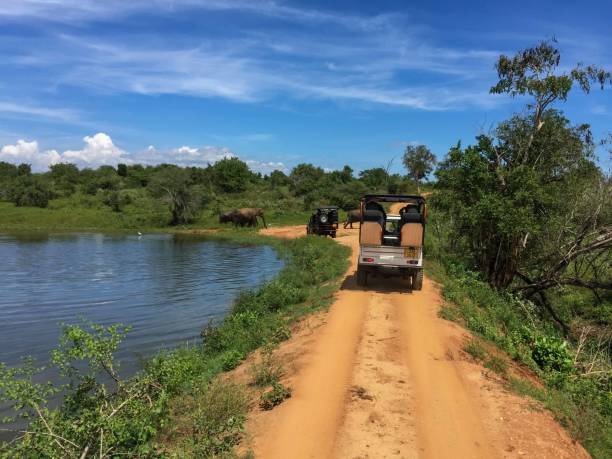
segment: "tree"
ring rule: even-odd
[[[170,225],[186,224],[191,222],[195,219],[198,208],[197,198],[192,190],[189,172],[185,169],[180,168],[176,166],[167,165],[154,174],[149,185],[152,194],[157,197],[163,197],[167,200],[171,214]]]
[[[289,182],[287,175],[283,172],[279,170],[275,170],[270,173],[269,178],[270,182],[273,187],[284,186],[286,186]]]
[[[303,196],[312,192],[317,191],[318,188],[325,176],[325,173],[323,169],[309,164],[302,163],[293,168],[289,176],[291,190],[298,196]]]
[[[438,180],[436,201],[448,214],[458,251],[469,255],[475,265],[494,287],[509,287],[517,278],[526,285],[518,289],[548,305],[542,289],[557,286],[562,279],[577,285],[606,288],[606,283],[593,281],[593,270],[583,272],[576,277],[566,277],[567,270],[577,273],[577,262],[594,267],[592,260],[601,260],[601,253],[612,246],[612,232],[609,219],[609,200],[602,184],[607,182],[594,162],[594,145],[589,127],[583,124],[574,126],[559,112],[550,107],[556,101],[564,101],[575,82],[587,93],[592,82],[603,84],[610,80],[610,73],[594,68],[578,66],[569,72],[556,74],[560,53],[547,42],[521,52],[512,58],[501,56],[497,65],[499,81],[490,92],[533,96],[526,112],[501,123],[491,134],[478,136],[476,145],[463,149],[458,145],[452,149],[436,173]],[[587,200],[584,196],[599,196]]]
[[[16,165],[0,161],[0,200],[9,200],[9,192],[13,181],[18,174]]]
[[[52,198],[52,192],[48,187],[40,178],[31,176],[19,176],[12,185],[8,192],[9,198],[17,207],[35,207],[46,208],[50,199]]]
[[[80,173],[76,165],[68,163],[60,163],[49,166],[50,171],[49,174],[55,191],[62,195],[67,196],[73,194],[80,179]]]
[[[19,176],[27,176],[31,175],[31,166],[30,164],[22,163],[17,167],[17,171]]]
[[[121,181],[115,169],[111,166],[105,166],[100,166],[96,171],[87,169],[81,171],[81,175],[85,192],[88,194],[95,195],[100,190],[119,190],[121,183]]]
[[[214,179],[215,184],[223,191],[229,193],[236,193],[245,191],[249,182],[252,177],[252,173],[246,163],[237,158],[226,158],[219,161],[212,166]]]
[[[405,150],[403,158],[403,163],[407,170],[408,174],[417,183],[417,193],[420,193],[420,181],[432,172],[436,162],[435,155],[424,145],[408,145]]]
[[[335,170],[329,173],[328,176],[332,182],[336,183],[345,184],[352,182],[354,180],[353,175],[353,170],[349,165],[345,165],[342,170]]]
[[[379,191],[385,189],[387,184],[388,175],[387,171],[383,168],[379,167],[380,168],[375,168],[363,170],[359,174],[360,179],[373,191]]]
[[[128,169],[126,164],[121,163],[117,165],[117,174],[122,177],[127,177],[128,173]]]

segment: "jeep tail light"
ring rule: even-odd
[[[367,258],[366,258],[361,259],[365,262],[374,262],[374,258],[369,258],[369,257]]]

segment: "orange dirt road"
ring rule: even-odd
[[[289,371],[283,382],[293,388],[293,397],[270,412],[253,411],[247,426],[249,443],[257,458],[502,458],[525,457],[564,459],[589,457],[579,444],[575,444],[547,412],[533,409],[533,402],[507,392],[498,378],[470,360],[461,349],[470,335],[457,325],[438,318],[440,298],[437,286],[426,277],[422,291],[410,292],[401,279],[370,279],[366,288],[357,287],[354,277],[358,250],[357,229],[339,232],[338,241],[353,248],[353,262],[329,312],[307,320],[278,351]],[[283,237],[296,237],[304,234],[304,227],[269,228],[265,233]]]

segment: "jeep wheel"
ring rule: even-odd
[[[412,289],[415,290],[420,290],[422,289],[423,279],[423,271],[424,270],[420,269],[415,273],[413,273],[411,277],[412,283]]]
[[[366,286],[367,282],[367,273],[365,270],[361,269],[358,268],[356,277],[357,285],[362,286]]]

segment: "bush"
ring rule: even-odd
[[[261,360],[257,363],[253,364],[251,370],[254,384],[258,386],[263,387],[276,383],[284,375],[284,370],[281,363],[274,355],[274,348],[269,343],[263,347],[261,354]]]
[[[291,397],[292,390],[278,382],[274,382],[271,388],[262,394],[260,400],[260,407],[264,410],[270,410],[282,403],[285,400]]]
[[[241,362],[244,358],[244,355],[240,352],[236,350],[230,350],[222,354],[221,361],[222,369],[225,371],[229,371],[237,367]]]
[[[9,193],[9,199],[18,207],[34,207],[47,208],[49,201],[52,197],[52,193],[48,186],[41,181],[30,177],[19,177],[14,183]]]
[[[565,341],[554,337],[546,336],[539,336],[534,340],[532,351],[532,357],[539,367],[545,370],[551,370],[564,373],[569,372],[573,369],[573,359]]]

